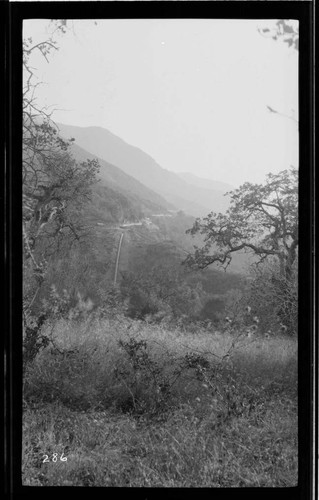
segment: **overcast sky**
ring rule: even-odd
[[[32,64],[37,70],[37,76],[46,84],[38,88],[38,102],[54,108],[53,119],[58,122],[81,126],[101,126],[148,153],[163,167],[176,172],[188,171],[200,176],[230,183],[236,187],[246,181],[262,182],[266,174],[288,168],[292,164],[298,167],[298,127],[294,120],[268,112],[267,105],[298,120],[298,53],[283,43],[261,36],[257,27],[269,26],[275,21],[259,20],[134,20],[84,20],[67,22],[71,29],[64,35],[58,37],[59,51],[51,53],[49,65],[41,56],[33,56]],[[46,39],[47,20],[24,21],[24,36],[33,37],[34,42]]]

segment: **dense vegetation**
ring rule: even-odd
[[[37,46],[29,39],[24,43],[25,67],[23,159],[24,300],[23,317],[23,444],[22,463],[23,485],[70,486],[294,486],[297,482],[297,246],[296,189],[297,175],[295,170],[268,177],[269,182],[262,186],[245,185],[233,193],[228,215],[212,213],[203,221],[193,219],[182,212],[153,213],[162,207],[147,199],[147,192],[127,179],[135,189],[131,194],[117,188],[115,182],[99,181],[99,162],[90,156],[86,160],[72,155],[72,142],[60,138],[50,116],[39,113],[33,96],[33,71],[30,59],[34,50],[40,50],[45,57],[55,45],[52,39]],[[257,264],[238,275],[231,266],[226,273],[211,265],[216,262],[227,263],[237,247],[257,249]],[[58,31],[66,29],[64,22],[55,24]],[[247,210],[254,223],[247,225]],[[114,274],[116,261],[119,265],[118,276]],[[108,175],[121,175],[109,168]],[[265,210],[270,202],[275,212]],[[139,224],[126,227],[124,221]],[[140,199],[136,190],[146,196]]]
[[[62,319],[46,326],[44,333],[51,336],[54,344],[44,349],[29,368],[24,387],[23,482],[30,485],[123,486],[223,487],[236,486],[294,486],[297,481],[297,413],[296,390],[297,385],[296,344],[294,340],[279,336],[270,340],[238,338],[234,346],[234,335],[197,327],[186,331],[184,327],[172,329],[122,317],[105,319],[91,318],[78,322]],[[52,462],[54,452],[58,462]],[[49,462],[42,463],[47,454]]]

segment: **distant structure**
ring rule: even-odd
[[[121,249],[122,242],[124,234],[125,233],[122,233],[119,242],[117,256],[116,261],[114,277],[114,284],[115,286],[117,281],[118,267],[119,261]]]

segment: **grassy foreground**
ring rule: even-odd
[[[234,344],[234,336],[203,330],[190,333],[122,318],[111,320],[84,320],[80,323],[62,320],[54,325],[47,325],[48,333],[52,336],[55,347],[46,348],[29,367],[24,380],[24,401],[22,471],[24,485],[62,486],[204,487],[293,486],[297,485],[297,342],[286,338],[256,339],[239,338]],[[45,454],[49,460],[44,463]]]

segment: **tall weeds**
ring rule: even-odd
[[[145,486],[293,486],[296,481],[297,462],[296,435],[297,430],[296,397],[297,378],[296,363],[296,341],[288,338],[246,338],[234,343],[234,335],[201,329],[194,334],[124,318],[105,319],[92,316],[80,321],[61,319],[53,325],[48,323],[43,328],[43,335],[50,334],[53,342],[43,348],[29,366],[25,376],[24,393],[24,428],[23,475],[25,484],[42,485]],[[68,460],[58,464],[41,462],[41,455],[64,454]]]

